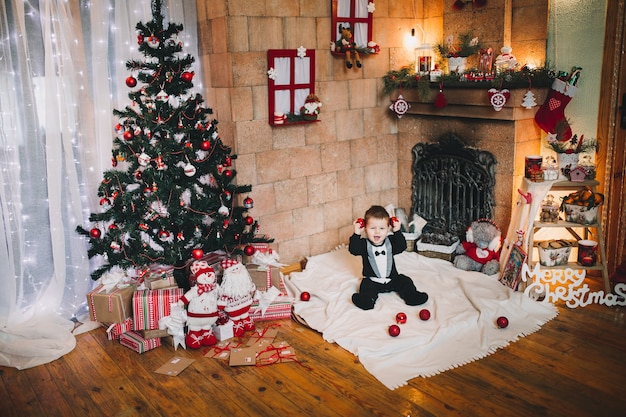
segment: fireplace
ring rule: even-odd
[[[428,221],[425,232],[450,233],[463,239],[467,226],[473,221],[480,218],[493,218],[495,201],[494,196],[496,159],[492,153],[466,146],[461,138],[452,133],[448,133],[439,138],[435,143],[418,143],[413,148],[411,212],[416,213]]]

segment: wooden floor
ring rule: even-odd
[[[274,322],[280,324],[278,338],[290,342],[302,364],[288,363],[259,367],[229,367],[225,361],[203,357],[203,351],[184,350],[163,346],[141,355],[106,338],[103,328],[77,336],[77,348],[69,354],[49,364],[21,371],[0,367],[0,416],[255,416],[412,416],[626,416],[626,307],[590,306],[572,310],[561,306],[559,316],[538,331],[483,359],[429,378],[414,378],[408,385],[392,391],[386,388],[365,370],[356,357],[334,344],[325,343],[318,333],[289,320]],[[175,355],[196,359],[192,365],[177,377],[166,376],[153,372]],[[271,322],[259,322],[258,326],[263,327]]]

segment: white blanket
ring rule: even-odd
[[[411,277],[419,290],[429,293],[429,300],[423,306],[408,306],[395,293],[381,294],[373,310],[365,311],[358,308],[351,302],[351,295],[356,292],[361,278],[361,258],[351,255],[344,246],[337,250],[308,258],[305,270],[291,274],[285,283],[295,299],[294,312],[312,328],[320,332],[326,341],[337,344],[357,356],[365,368],[391,390],[406,384],[411,379],[418,376],[427,377],[484,357],[518,339],[535,331],[558,314],[558,310],[552,304],[535,302],[521,293],[504,286],[496,278],[476,272],[461,271],[448,262],[407,252],[394,256],[398,271]],[[397,312],[405,312],[409,318],[405,324],[400,325],[401,333],[395,338],[388,335],[388,327],[394,323]],[[496,326],[496,320],[500,315],[509,319],[509,327],[501,329]],[[419,320],[419,311],[424,308],[430,310],[431,318],[427,321]],[[312,294],[309,302],[299,301],[299,294],[304,291]]]

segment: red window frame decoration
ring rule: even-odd
[[[361,55],[376,54],[380,51],[380,47],[372,40],[373,26],[373,15],[375,8],[373,0],[332,0],[331,5],[331,54],[344,57],[346,53],[341,49],[342,32],[341,28],[350,27],[355,45],[354,49]]]
[[[296,49],[272,49],[267,51],[268,69],[268,95],[269,125],[278,126],[297,123],[308,123],[316,121],[317,117],[313,119],[305,116],[304,105],[315,96],[315,50],[302,47]],[[321,105],[318,100],[318,112]]]

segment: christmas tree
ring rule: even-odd
[[[183,44],[179,37],[183,25],[170,23],[164,27],[161,0],[152,0],[152,21],[137,24],[139,50],[144,60],[128,60],[126,67],[130,74],[126,79],[131,103],[122,110],[115,109],[113,113],[117,118],[112,153],[112,169],[105,171],[99,188],[100,212],[90,213],[88,229],[78,225],[77,232],[89,238],[88,258],[100,257],[102,264],[90,275],[95,281],[114,267],[142,272],[154,264],[172,266],[179,286],[188,287],[186,267],[193,259],[199,259],[206,253],[221,250],[230,255],[253,254],[254,248],[251,243],[272,241],[257,234],[259,223],[248,214],[254,202],[247,194],[251,191],[251,185],[237,185],[234,180],[237,173],[232,164],[236,157],[231,148],[223,144],[217,130],[217,120],[211,118],[212,110],[203,106],[203,96],[190,92],[194,75],[190,68],[195,59],[190,55],[182,53]]]

